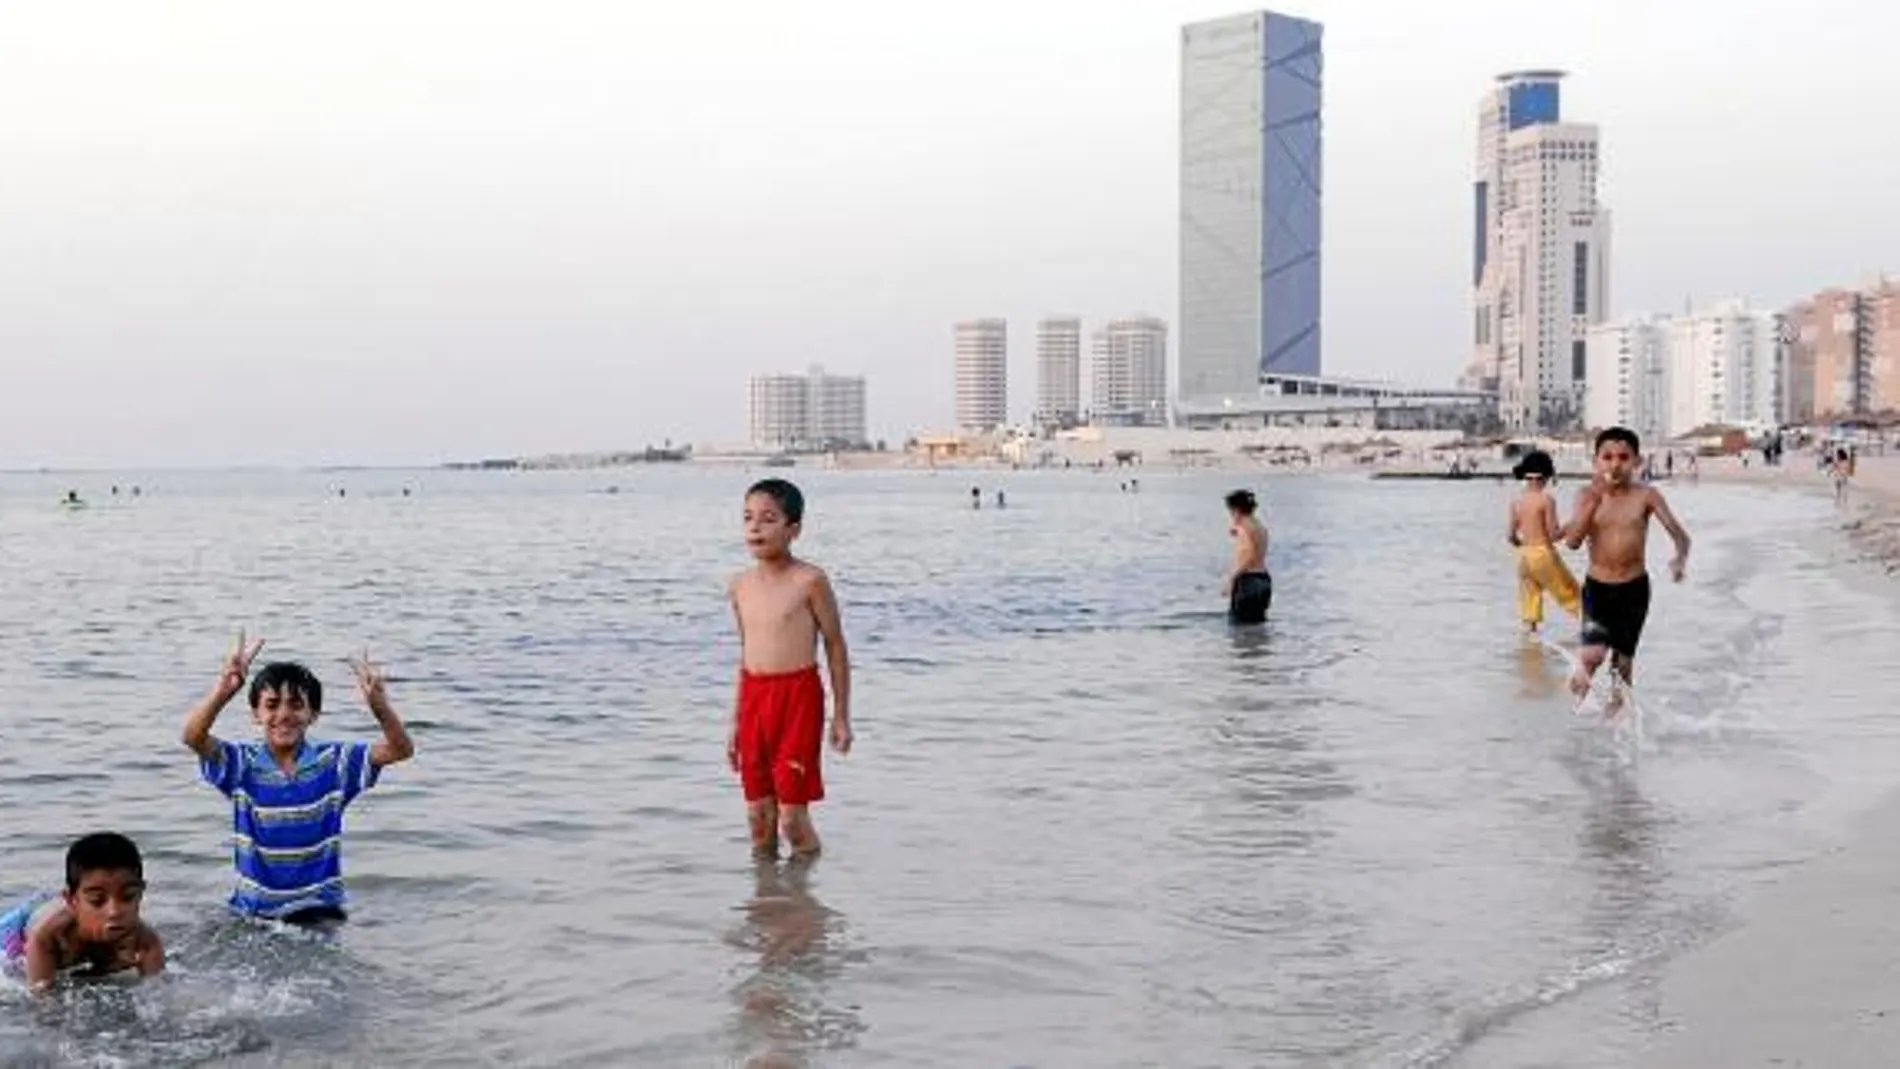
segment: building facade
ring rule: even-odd
[[[1646,441],[1673,439],[1710,426],[1734,427],[1760,431],[1780,424],[1786,405],[1779,317],[1750,308],[1744,301],[1730,300],[1682,316],[1641,318],[1593,327],[1587,336],[1587,385],[1582,424],[1590,430],[1621,424],[1637,431]]]
[[[782,374],[754,375],[748,382],[748,420],[750,440],[755,447],[780,451],[810,451],[856,449],[868,446],[865,379],[861,376],[827,375],[822,368],[814,367],[805,375]]]
[[[1559,71],[1530,71],[1503,75],[1481,104],[1474,200],[1473,354],[1464,377],[1465,386],[1497,392],[1500,418],[1508,429],[1523,431],[1564,429],[1579,423],[1585,399],[1589,329],[1606,320],[1609,304],[1610,215],[1597,198],[1600,140],[1596,126],[1562,121]]]
[[[1319,375],[1321,367],[1322,26],[1316,22],[1263,11],[1186,25],[1182,31],[1179,204],[1180,303],[1177,396],[1203,406],[1258,399],[1265,374]]]
[[[1785,312],[1784,332],[1788,338],[1790,377],[1806,380],[1790,389],[1792,411],[1797,421],[1836,418],[1900,410],[1900,284],[1883,279],[1858,289],[1832,289],[1816,295]]]
[[[1168,419],[1167,368],[1167,325],[1158,318],[1143,316],[1114,320],[1095,333],[1092,339],[1091,384],[1088,421],[1093,425],[1122,425],[1166,426]]]
[[[1049,317],[1039,322],[1037,337],[1037,403],[1035,413],[1035,426],[1051,430],[1067,429],[1079,425],[1082,410],[1081,387],[1081,350],[1082,328],[1080,319],[1072,317]]]
[[[955,325],[955,416],[958,429],[970,433],[985,433],[1007,424],[1007,324],[998,317],[962,321]]]

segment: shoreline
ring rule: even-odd
[[[1900,925],[1890,904],[1900,892],[1900,791],[1898,787],[1853,820],[1836,845],[1793,867],[1786,876],[1747,892],[1737,905],[1738,925],[1663,966],[1657,987],[1658,1033],[1637,1064],[1656,1069],[1739,1069],[1774,1066],[1874,1067],[1893,1064],[1900,1045]],[[1890,577],[1900,572],[1900,456],[1861,457],[1838,523],[1863,562],[1881,566]],[[1731,457],[1705,465],[1700,477],[1729,485],[1751,485],[1832,496],[1832,481],[1803,454],[1782,468],[1743,467]]]

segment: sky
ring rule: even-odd
[[[386,464],[743,439],[746,376],[811,367],[867,376],[872,436],[896,441],[953,417],[952,322],[992,314],[1010,320],[1011,415],[1033,407],[1035,321],[1045,315],[1176,317],[1179,26],[1249,8],[1195,0],[893,2],[333,0],[324,3],[9,1],[0,46],[0,468]],[[1310,0],[1274,9],[1324,22],[1324,361],[1326,372],[1448,386],[1467,360],[1476,104],[1497,72],[1529,67],[1566,69],[1564,117],[1602,126],[1602,198],[1613,214],[1612,315],[1669,310],[1734,295],[1772,306],[1900,268],[1898,7],[1861,2],[1414,0]]]

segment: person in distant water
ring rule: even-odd
[[[29,986],[39,992],[51,987],[60,975],[83,978],[153,975],[164,971],[166,958],[162,939],[140,919],[145,886],[141,854],[136,845],[122,834],[103,832],[84,836],[71,844],[67,852],[64,893],[40,892],[0,917],[0,954],[9,969],[22,968]]]
[[[1265,623],[1272,597],[1272,579],[1267,567],[1268,533],[1256,516],[1257,502],[1254,494],[1246,490],[1236,490],[1227,495],[1225,500],[1231,522],[1230,533],[1235,541],[1234,565],[1223,583],[1222,592],[1229,600],[1229,621],[1239,626]]]
[[[1660,492],[1652,486],[1634,484],[1631,477],[1640,462],[1640,443],[1635,432],[1615,425],[1600,432],[1595,439],[1595,479],[1580,493],[1572,519],[1564,531],[1564,541],[1572,550],[1589,541],[1589,563],[1582,594],[1581,667],[1571,680],[1571,690],[1580,695],[1587,693],[1593,677],[1608,655],[1625,684],[1632,682],[1634,661],[1650,605],[1651,591],[1646,566],[1647,535],[1651,517],[1659,521],[1674,542],[1676,553],[1669,566],[1673,580],[1682,581],[1692,541]]]
[[[971,492],[972,509],[981,510],[981,492],[980,487],[972,487]]]
[[[1549,487],[1555,476],[1554,464],[1547,453],[1535,450],[1524,456],[1512,473],[1526,484],[1523,493],[1512,501],[1507,511],[1507,540],[1517,548],[1519,581],[1519,613],[1527,632],[1534,633],[1542,626],[1546,594],[1571,616],[1581,615],[1580,592],[1575,578],[1557,552],[1555,544],[1561,533],[1556,504]]]
[[[850,715],[851,668],[838,604],[825,571],[792,555],[791,545],[801,532],[805,506],[801,490],[786,480],[770,478],[750,486],[744,499],[744,538],[756,565],[732,579],[728,590],[741,645],[734,713],[727,745],[728,760],[741,781],[755,854],[776,859],[781,832],[795,856],[811,857],[821,849],[808,807],[825,797],[822,772],[826,695],[816,664],[817,648],[822,640],[830,682],[831,708],[830,743],[839,754],[849,754],[853,739]]]
[[[286,662],[267,664],[250,683],[248,699],[263,741],[242,744],[220,740],[210,733],[219,713],[245,686],[252,662],[264,641],[247,645],[242,631],[211,692],[186,715],[182,743],[200,757],[201,778],[233,801],[237,883],[228,904],[237,915],[304,926],[332,926],[348,919],[341,861],[344,812],[357,797],[377,783],[383,768],[410,759],[416,750],[399,715],[388,702],[383,674],[364,656],[349,660],[365,702],[383,731],[377,742],[311,741],[306,735],[322,710],[322,685],[304,665]]]

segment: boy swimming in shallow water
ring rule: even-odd
[[[815,661],[818,642],[823,641],[834,706],[829,741],[840,754],[849,753],[853,738],[849,714],[850,664],[835,595],[824,571],[791,555],[791,545],[801,531],[805,500],[796,486],[782,479],[766,479],[750,487],[744,500],[744,541],[757,564],[733,579],[728,589],[742,646],[733,722],[728,741],[728,760],[741,778],[755,854],[776,857],[781,830],[796,857],[815,855],[821,847],[807,808],[824,797],[822,770],[825,694]]]
[[[1554,545],[1562,532],[1553,495],[1548,491],[1555,474],[1552,458],[1542,451],[1530,451],[1513,471],[1526,484],[1523,493],[1512,501],[1507,512],[1507,540],[1518,549],[1519,599],[1520,616],[1528,633],[1538,631],[1544,619],[1544,601],[1547,594],[1572,616],[1581,615],[1580,593],[1575,579]]]
[[[246,644],[242,632],[211,693],[187,714],[181,741],[200,757],[200,777],[233,801],[237,882],[229,904],[239,915],[303,925],[332,925],[347,920],[341,860],[344,811],[360,794],[377,784],[382,768],[412,758],[415,748],[400,717],[389,703],[382,674],[365,656],[350,662],[365,701],[384,734],[377,742],[310,741],[306,734],[322,710],[322,686],[302,664],[267,664],[250,684],[249,703],[264,740],[245,744],[221,741],[210,733],[219,712],[244,688],[252,661],[264,643]]]
[[[1582,592],[1581,667],[1571,681],[1572,691],[1583,696],[1607,655],[1625,684],[1632,682],[1634,661],[1650,605],[1651,590],[1646,567],[1647,532],[1652,517],[1661,523],[1674,542],[1676,553],[1670,564],[1673,581],[1681,582],[1692,542],[1659,490],[1631,481],[1640,464],[1640,443],[1635,433],[1623,427],[1610,427],[1596,436],[1595,480],[1579,494],[1575,514],[1564,532],[1564,541],[1572,550],[1589,541],[1589,566]]]
[[[9,967],[23,967],[28,984],[37,991],[49,988],[61,974],[85,978],[135,974],[146,977],[164,971],[166,958],[162,939],[140,919],[145,886],[141,856],[134,842],[121,835],[109,832],[86,835],[68,847],[64,893],[41,892],[0,917],[0,955]]]

